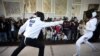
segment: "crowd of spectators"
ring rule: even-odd
[[[18,17],[18,21],[14,20],[15,19],[11,17],[7,18],[3,17],[0,17],[0,42],[13,42],[19,40],[17,38],[17,34],[20,27],[24,22],[26,19],[22,20],[22,19]]]
[[[46,37],[47,39],[56,41],[57,40],[72,40],[72,41],[77,39],[78,35],[77,31],[79,30],[77,29],[79,25],[77,17],[71,17],[73,18],[69,21],[67,17],[62,17],[64,18],[58,18],[60,19],[54,18],[54,20],[51,19],[53,18],[48,18],[47,21],[55,21],[63,19],[64,21],[62,25],[58,25],[51,27],[46,28]]]
[[[46,21],[45,19],[45,21],[49,22],[62,20],[63,19],[64,20],[63,24],[50,27],[48,27],[44,29],[44,36],[46,40],[51,40],[55,41],[60,40],[66,40],[67,42],[67,40],[71,41],[75,40],[76,41],[80,36],[84,34],[85,24],[86,22],[84,20],[78,21],[77,17],[72,17],[70,21],[68,17],[58,18],[52,18],[48,17]],[[18,41],[17,35],[18,33],[18,31],[21,25],[23,25],[23,23],[28,19],[23,18],[25,19],[21,19],[20,17],[17,18],[17,22],[13,17],[6,18],[1,16],[0,19],[0,42],[14,42]],[[97,26],[97,28],[95,32],[94,31],[94,35],[92,39],[96,40],[99,39],[100,39],[99,37],[100,33],[100,29],[99,31],[100,27],[100,21]]]

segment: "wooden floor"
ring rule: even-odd
[[[45,56],[72,56],[75,52],[75,44],[64,44],[62,45],[46,45],[45,50]],[[100,43],[93,43],[93,44],[98,50],[98,52],[94,52],[91,50],[92,49],[87,46],[87,45],[84,44],[80,47],[82,47],[81,50],[81,56],[100,56],[100,50],[99,52],[100,47]],[[35,48],[33,47],[28,46],[24,48],[18,56],[38,56],[38,48]],[[10,56],[12,53],[17,47],[18,46],[1,46],[0,49],[0,56]]]

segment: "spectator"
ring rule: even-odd
[[[62,26],[64,34],[68,37],[68,41],[70,38],[69,39],[70,35],[69,37],[70,26],[70,22],[69,22],[67,17],[64,17],[64,21]]]
[[[71,40],[76,40],[77,34],[77,28],[79,24],[78,23],[77,17],[73,17],[71,21],[70,22],[71,26],[70,24],[71,34],[70,38],[71,36]]]
[[[78,38],[84,34],[85,24],[84,20],[81,20],[78,27],[78,34],[79,32],[78,37]]]
[[[5,18],[4,17],[0,17],[0,41],[5,42],[7,42],[7,37],[6,30],[5,27],[6,29],[5,24]]]

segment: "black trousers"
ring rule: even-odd
[[[25,44],[24,42],[24,38],[23,38],[20,43],[17,49],[13,52],[11,56],[17,56],[26,45],[39,48],[39,52],[38,56],[44,56],[44,49],[45,47],[44,42],[42,42],[37,39],[26,38]]]

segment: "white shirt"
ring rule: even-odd
[[[45,27],[55,26],[55,25],[62,24],[63,23],[63,21],[56,21],[56,22],[44,22],[44,21],[41,21],[39,17],[36,17],[32,19],[29,19],[25,22],[25,24],[21,26],[18,33],[19,35],[22,34],[24,32],[24,35],[26,38],[30,37],[29,38],[33,38],[34,39],[34,38],[38,38],[38,35],[39,35],[40,31],[42,28],[45,28]],[[25,31],[25,32],[24,31]]]
[[[14,26],[15,25],[11,24],[11,31],[14,31]]]

